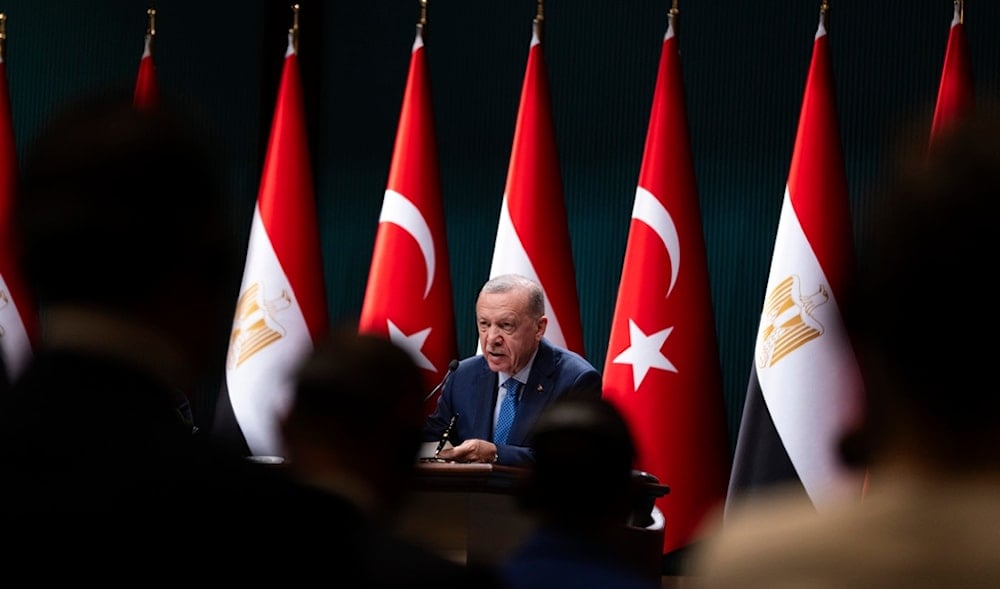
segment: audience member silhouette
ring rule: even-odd
[[[660,587],[660,577],[640,568],[627,540],[627,524],[640,490],[633,475],[634,443],[624,419],[612,405],[603,399],[568,399],[554,402],[540,416],[533,429],[535,460],[518,495],[521,506],[538,521],[537,527],[501,566],[504,581],[513,589],[550,589],[554,587],[602,587],[653,589]]]
[[[410,491],[414,480],[424,418],[422,373],[407,352],[387,339],[346,329],[333,331],[312,353],[296,374],[294,401],[281,425],[291,474],[315,495],[296,508],[303,534],[327,535],[330,551],[323,557],[329,569],[350,579],[354,587],[437,588],[462,587],[487,588],[498,585],[497,577],[487,567],[459,564],[396,537],[391,530],[394,518]]]
[[[995,391],[994,350],[988,338],[1000,328],[998,317],[969,295],[983,293],[997,259],[996,220],[1000,214],[1000,122],[995,111],[986,111],[936,138],[928,154],[921,140],[890,185],[863,235],[866,241],[855,290],[845,305],[845,320],[853,337],[866,384],[866,417],[862,428],[845,434],[842,450],[846,461],[868,471],[868,490],[862,500],[819,510],[777,494],[726,519],[725,527],[703,546],[692,571],[707,588],[842,587],[1000,587],[1000,399]]]
[[[12,220],[19,263],[41,312],[42,337],[24,373],[13,383],[0,412],[0,458],[5,474],[0,490],[0,518],[9,540],[21,551],[40,546],[28,538],[45,538],[44,552],[59,561],[68,554],[105,570],[122,571],[124,557],[134,566],[144,563],[161,572],[178,571],[177,550],[219,549],[236,541],[253,542],[251,532],[267,529],[269,511],[263,506],[282,502],[290,488],[265,468],[219,452],[193,427],[186,394],[212,379],[223,364],[240,267],[239,247],[226,222],[231,213],[205,124],[165,103],[158,110],[136,111],[129,96],[104,95],[68,103],[49,120],[28,151]]]

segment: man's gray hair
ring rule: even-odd
[[[519,274],[503,274],[489,279],[480,290],[480,294],[492,294],[505,293],[517,290],[527,291],[527,313],[537,320],[545,314],[545,305],[544,294],[541,287],[537,282]]]

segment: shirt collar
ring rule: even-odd
[[[521,370],[514,374],[510,374],[505,372],[499,372],[499,385],[502,387],[509,378],[516,378],[522,385],[527,383],[535,358],[537,355],[538,349],[536,349],[527,363]]]

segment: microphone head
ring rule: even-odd
[[[453,372],[458,368],[459,364],[459,360],[455,359],[454,359],[449,363],[448,368],[448,372]]]

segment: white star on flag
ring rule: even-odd
[[[630,318],[629,323],[629,333],[630,345],[612,361],[621,364],[631,364],[633,374],[634,390],[638,390],[648,371],[653,367],[672,372],[678,372],[675,366],[660,351],[663,345],[673,330],[672,326],[648,335]]]
[[[409,335],[407,335],[390,320],[386,320],[391,341],[409,352],[414,361],[422,368],[427,370],[436,371],[436,369],[427,356],[423,354],[422,349],[432,329],[431,326]]]

